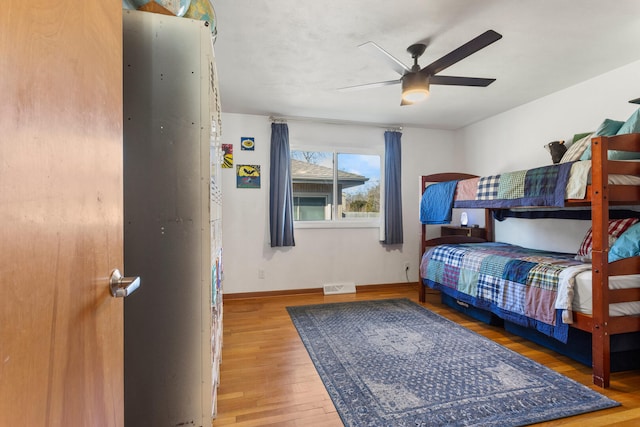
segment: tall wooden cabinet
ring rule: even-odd
[[[135,426],[188,425],[210,425],[214,416],[220,357],[222,318],[222,249],[220,173],[220,109],[211,30],[201,21],[126,9],[123,13],[124,143],[124,265],[126,275],[141,277],[141,287],[125,300],[125,424]]]

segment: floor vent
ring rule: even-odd
[[[344,283],[326,284],[322,287],[325,295],[338,294],[355,293],[356,291],[355,283],[352,282],[348,283]]]

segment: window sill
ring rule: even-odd
[[[338,229],[361,228],[380,228],[380,221],[294,221],[294,229]]]

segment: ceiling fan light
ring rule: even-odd
[[[402,96],[403,100],[410,104],[416,103],[425,100],[428,96],[429,92],[425,89],[414,89],[410,90],[404,91]]]
[[[402,99],[408,103],[416,103],[425,100],[429,94],[429,81],[428,77],[420,73],[410,73],[404,75],[402,79]]]

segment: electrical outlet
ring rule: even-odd
[[[404,262],[404,270],[407,271],[410,269],[410,262]]]
[[[258,271],[258,277],[259,279],[263,279],[265,278],[265,274],[264,270],[260,269]]]

